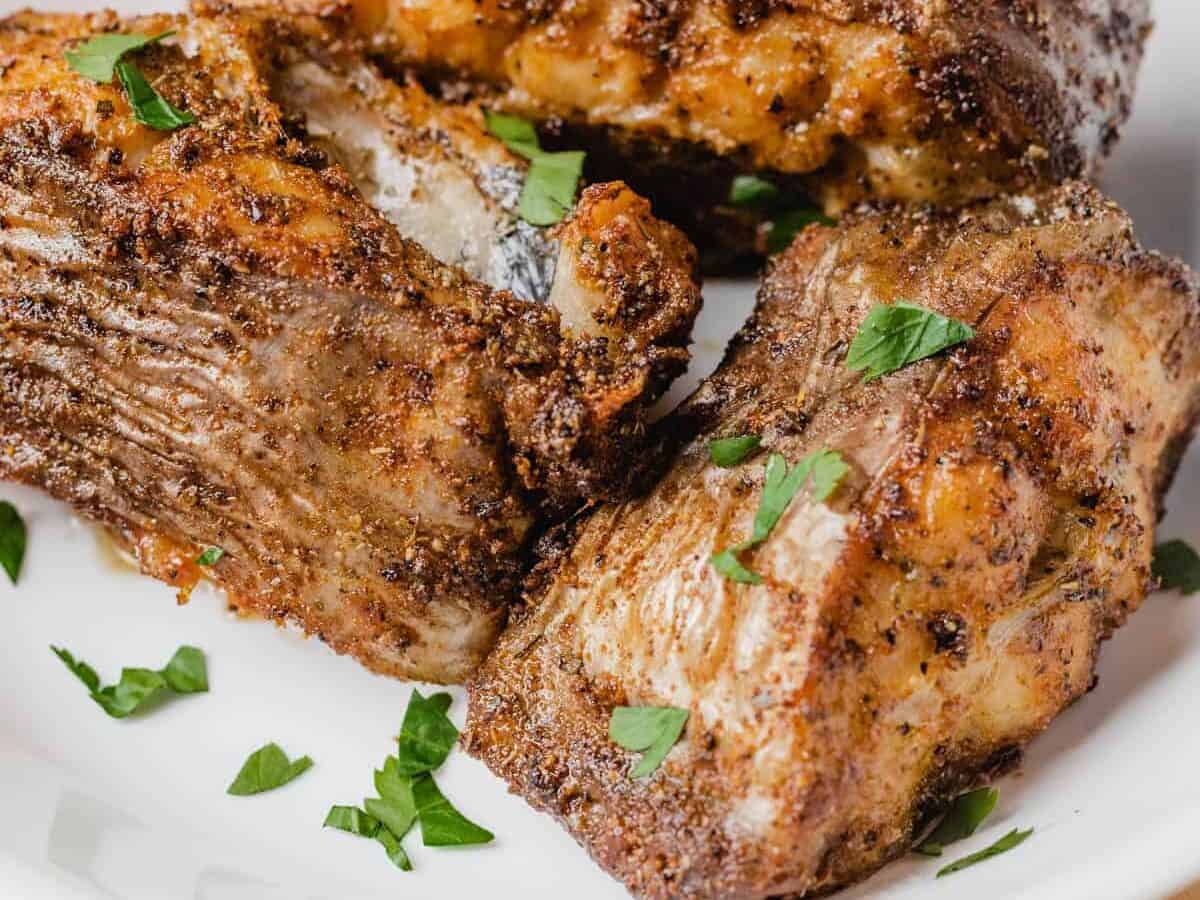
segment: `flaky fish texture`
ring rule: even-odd
[[[770,269],[756,310],[719,369],[674,417],[669,429],[690,436],[649,496],[599,510],[534,578],[528,609],[471,682],[467,746],[531,804],[556,816],[599,862],[641,898],[752,898],[813,896],[861,878],[910,847],[919,823],[963,789],[1012,764],[1025,744],[1090,687],[1099,646],[1137,608],[1153,584],[1150,562],[1159,504],[1200,410],[1200,283],[1185,267],[1138,248],[1125,215],[1091,188],[1073,183],[1053,191],[945,215],[892,212],[857,218],[839,229],[812,228]],[[974,325],[978,335],[964,346],[869,382],[846,368],[846,350],[873,303],[915,302]],[[764,582],[744,585],[722,578],[709,558],[750,535],[768,451],[794,463],[823,448],[841,453],[850,471],[827,503],[799,493],[765,544],[741,558]],[[690,713],[683,737],[652,776],[631,778],[637,757],[609,741],[609,714],[617,705],[681,707]],[[764,452],[735,468],[717,468],[708,457],[711,438],[761,434]]]
[[[799,176],[832,213],[866,196],[955,204],[1037,182],[1090,174],[1116,138],[1129,110],[1149,17],[1147,0],[614,0],[347,0],[360,29],[385,57],[423,68],[449,83],[465,79],[490,89],[497,103],[538,120],[605,132],[635,162],[666,155],[681,165],[700,165],[705,157],[733,160],[740,167]],[[333,8],[326,0],[290,0],[294,4]]]
[[[512,276],[513,269],[475,270],[522,294],[492,290],[466,273],[471,261],[447,250],[448,266],[396,229],[407,210],[402,191],[435,190],[439,175],[398,184],[379,173],[378,190],[394,188],[392,208],[368,196],[328,153],[354,154],[332,134],[314,142],[278,102],[311,48],[300,24],[242,16],[118,18],[21,14],[0,22],[0,365],[0,476],[40,486],[108,527],[150,573],[188,590],[201,575],[195,558],[207,546],[227,551],[207,572],[238,609],[297,624],[379,672],[440,682],[464,679],[492,644],[514,593],[529,532],[546,518],[621,492],[635,473],[647,407],[686,364],[688,333],[699,303],[693,248],[623,185],[592,186],[562,226],[534,237],[523,251],[552,277],[539,288]],[[136,64],[161,94],[196,116],[196,123],[169,133],[138,125],[119,86],[89,82],[68,67],[63,51],[101,32],[168,32],[175,34],[136,55]],[[356,94],[366,137],[400,155],[366,88]],[[432,242],[453,223],[419,216],[402,230]],[[321,42],[329,56],[310,63],[340,79],[351,62]],[[481,247],[501,241],[510,224],[478,235]],[[388,111],[402,102],[391,95],[378,101]]]

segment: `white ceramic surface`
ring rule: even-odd
[[[190,605],[178,608],[169,589],[127,570],[65,509],[28,490],[0,484],[0,497],[16,502],[29,521],[30,547],[19,589],[0,579],[0,607],[7,617],[0,667],[0,898],[84,900],[267,900],[411,897],[457,900],[472,896],[614,900],[625,896],[552,821],[531,811],[480,765],[458,752],[443,770],[445,791],[467,814],[498,833],[494,846],[462,851],[425,849],[415,835],[407,840],[417,871],[406,875],[391,868],[379,846],[320,828],[330,804],[357,802],[371,791],[371,771],[391,749],[411,686],[370,675],[317,643],[267,624],[235,621],[212,592],[198,591]],[[1200,600],[1158,594],[1104,650],[1098,687],[1034,744],[1019,774],[1003,781],[999,811],[980,834],[960,846],[963,852],[981,848],[1014,826],[1036,826],[1037,834],[1016,851],[948,879],[934,881],[935,863],[903,859],[844,898],[1158,898],[1200,876],[1200,707]],[[1134,215],[1145,243],[1200,263],[1200,8],[1194,0],[1157,0],[1160,27],[1152,40],[1133,119],[1104,184]],[[123,665],[160,665],[183,642],[208,652],[212,693],[178,700],[141,719],[119,722],[105,717],[49,651],[50,643],[65,645],[112,679]],[[315,759],[315,769],[283,790],[249,799],[223,793],[247,753],[269,739]],[[676,398],[717,363],[725,341],[750,308],[752,284],[710,285],[691,374]],[[1161,533],[1200,542],[1200,448],[1184,462]],[[126,12],[172,5],[124,3]],[[61,0],[46,8],[79,8]],[[464,714],[460,694],[452,714]],[[0,1],[0,13],[19,5]]]

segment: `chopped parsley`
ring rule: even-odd
[[[196,560],[196,563],[201,566],[210,567],[216,564],[225,555],[226,551],[219,547],[213,547],[208,548],[201,553]]]
[[[111,34],[94,36],[74,50],[65,53],[68,64],[77,73],[97,83],[108,84],[115,77],[119,80],[136,119],[139,123],[160,131],[169,131],[196,122],[196,117],[191,113],[177,108],[155,90],[134,64],[123,60],[126,55],[136,52],[169,36],[175,32],[169,31],[153,36],[138,34],[117,35]]]
[[[1159,579],[1161,590],[1176,590],[1185,595],[1190,595],[1200,591],[1200,555],[1185,541],[1174,539],[1158,545],[1154,549],[1152,568],[1153,575]]]
[[[865,371],[864,380],[870,381],[937,354],[943,350],[971,340],[975,335],[974,330],[965,323],[908,302],[899,301],[892,305],[873,305],[849,347],[846,365],[852,372]]]
[[[993,810],[998,800],[998,791],[992,788],[982,788],[961,795],[956,799],[938,825],[916,849],[918,853],[929,856],[940,856],[945,846],[973,835],[980,825]]]
[[[452,702],[451,695],[443,692],[426,698],[418,691],[414,689],[407,707],[398,740],[397,768],[401,775],[413,775],[436,770],[445,761],[458,738],[458,731],[446,714]]]
[[[969,867],[1015,848],[1026,840],[1034,832],[1033,828],[1023,831],[1014,829],[986,848],[964,857],[940,869],[937,873],[936,877],[940,878]]]
[[[4,569],[13,585],[17,584],[26,549],[27,533],[25,523],[16,508],[9,501],[0,501],[0,566]]]
[[[82,660],[76,660],[68,650],[51,646],[52,651],[87,688],[92,699],[112,718],[125,718],[142,708],[150,700],[165,689],[177,695],[208,692],[206,663],[203,653],[198,648],[182,646],[163,669],[124,668],[117,684],[102,687],[96,671]]]
[[[808,199],[793,193],[782,191],[773,182],[755,175],[738,175],[731,183],[729,201],[733,206],[760,211],[769,217],[766,239],[767,254],[774,255],[787,249],[802,230],[810,224],[817,223],[828,226],[836,224],[835,220],[825,215]]]
[[[744,567],[738,558],[739,553],[765,542],[797,493],[811,479],[811,495],[816,502],[824,502],[832,495],[849,469],[839,452],[824,448],[808,455],[790,469],[783,455],[771,454],[765,470],[764,486],[751,537],[714,555],[711,562],[720,574],[735,582],[755,585],[763,583],[760,575]]]
[[[689,716],[688,709],[669,707],[623,707],[615,707],[611,713],[609,731],[611,739],[623,749],[645,753],[631,774],[633,778],[646,777],[656,771],[671,749],[679,740]]]
[[[308,770],[313,764],[310,757],[303,756],[294,761],[289,760],[285,752],[276,743],[269,743],[251,754],[244,763],[234,781],[227,789],[228,794],[236,796],[247,796],[265,792],[283,786]]]
[[[456,846],[489,843],[495,836],[459,813],[437,787],[432,774],[444,762],[457,740],[459,733],[446,714],[451,702],[449,693],[437,693],[428,698],[413,690],[399,734],[397,754],[388,757],[374,775],[374,784],[378,797],[364,799],[363,809],[347,806],[334,806],[326,817],[324,825],[374,840],[383,846],[393,864],[406,872],[413,866],[401,842],[415,824],[420,823],[423,843],[427,846]]]
[[[737,466],[752,454],[761,445],[761,437],[754,435],[741,436],[714,440],[709,443],[710,458],[715,465],[724,468],[731,468]]]
[[[501,140],[513,152],[527,159],[530,165],[519,200],[518,215],[526,222],[541,227],[553,225],[561,221],[573,206],[582,176],[585,154],[579,151],[549,152],[542,150],[536,131],[530,122],[516,116],[485,111],[485,120],[490,133]]]

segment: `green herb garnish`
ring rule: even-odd
[[[1158,545],[1153,550],[1152,574],[1160,580],[1160,588],[1164,590],[1178,589],[1183,595],[1190,595],[1200,591],[1200,555],[1185,541],[1174,539]]]
[[[94,36],[74,50],[68,51],[64,55],[71,68],[79,74],[97,83],[110,83],[113,79],[116,66],[122,57],[173,35],[175,31],[167,31],[153,36],[135,33],[131,34],[106,34]]]
[[[864,380],[869,381],[893,372],[971,339],[975,336],[974,330],[966,324],[911,303],[900,301],[892,305],[874,305],[853,340],[849,349],[846,364],[850,371],[865,371]]]
[[[991,788],[983,788],[963,794],[956,799],[938,825],[916,848],[916,852],[929,856],[941,856],[944,846],[973,835],[983,821],[993,811],[998,799],[998,791]]]
[[[656,770],[679,739],[689,716],[688,709],[669,707],[623,707],[615,707],[611,713],[609,733],[612,740],[624,749],[645,753],[631,774],[633,778],[640,778],[650,775]]]
[[[437,787],[431,774],[427,773],[415,778],[412,783],[412,792],[422,833],[422,839],[425,846],[462,846],[488,843],[494,840],[494,833],[470,821],[454,808]]]
[[[174,106],[153,88],[133,63],[123,61],[123,56],[140,50],[169,36],[175,32],[169,31],[153,36],[139,34],[95,36],[76,49],[65,53],[68,64],[77,73],[98,83],[109,83],[116,76],[123,88],[136,120],[143,125],[162,131],[169,131],[197,121],[195,115]]]
[[[397,757],[398,770],[401,775],[412,775],[433,771],[442,765],[457,740],[459,732],[446,714],[452,702],[451,696],[447,693],[439,693],[427,698],[414,688],[406,711],[398,740],[399,746]]]
[[[817,223],[827,226],[833,226],[837,221],[825,215],[815,206],[791,208],[774,216],[767,234],[767,251],[769,255],[775,255],[788,249],[802,231],[810,224]]]
[[[210,567],[214,565],[225,555],[226,551],[219,547],[213,547],[208,548],[201,553],[196,560],[196,563],[201,566]]]
[[[412,871],[412,864],[400,842],[389,829],[372,816],[354,807],[344,806],[334,806],[330,810],[322,826],[337,829],[357,836],[375,840],[383,846],[391,862],[403,871]]]
[[[136,67],[132,63],[120,62],[116,67],[117,74],[132,108],[135,118],[139,123],[160,131],[170,131],[195,122],[197,118],[191,113],[177,108],[155,90]]]
[[[13,585],[17,583],[26,549],[27,535],[26,527],[22,518],[14,506],[9,501],[0,501],[0,566],[4,569]]]
[[[285,752],[275,743],[269,743],[251,754],[244,763],[234,781],[227,789],[228,794],[238,796],[248,796],[272,790],[281,787],[305,772],[313,765],[310,757],[303,756],[294,761],[290,761]]]
[[[817,223],[828,226],[836,224],[835,220],[827,216],[808,199],[793,193],[782,192],[773,182],[755,175],[739,175],[732,180],[728,201],[734,206],[761,211],[769,217],[769,225],[766,238],[767,253],[773,255],[786,250],[802,230],[810,224]]]
[[[515,116],[485,111],[485,119],[489,132],[501,140],[513,152],[529,160],[530,166],[519,200],[518,215],[528,223],[542,227],[559,223],[573,207],[582,175],[585,154],[577,150],[552,153],[542,150],[537,134],[531,123]]]
[[[750,539],[735,545],[714,555],[710,561],[721,575],[736,582],[756,585],[762,583],[761,577],[743,566],[737,557],[739,553],[765,542],[800,488],[811,478],[811,495],[816,502],[823,502],[831,496],[849,469],[838,451],[823,449],[808,455],[789,470],[785,457],[779,454],[771,454],[766,467],[763,491]]]
[[[434,783],[432,772],[442,765],[458,738],[458,731],[446,714],[451,702],[450,694],[439,693],[427,698],[414,690],[410,696],[398,740],[398,753],[386,759],[382,767],[375,772],[374,783],[378,796],[364,800],[364,812],[354,807],[334,806],[326,818],[325,825],[379,841],[385,848],[392,862],[401,869],[410,870],[412,864],[402,846],[402,840],[418,821],[421,826],[423,842],[426,846],[453,846],[485,843],[495,839],[492,833],[468,820],[451,805]]]
[[[987,848],[962,858],[944,867],[938,871],[936,877],[940,878],[971,866],[1006,852],[1016,847],[1022,843],[1034,832],[1032,828],[1025,831],[1013,830],[999,839]]]
[[[52,651],[87,688],[92,699],[113,718],[124,718],[137,711],[160,691],[167,690],[177,694],[203,693],[208,691],[206,664],[203,653],[196,648],[185,646],[179,649],[164,669],[124,668],[118,684],[102,687],[98,675],[87,663],[76,659],[67,650],[51,646]]]
[[[754,175],[739,175],[734,178],[731,184],[729,202],[735,206],[747,208],[769,208],[780,198],[780,191],[774,183]]]
[[[748,435],[715,440],[711,441],[709,445],[710,457],[714,464],[723,468],[731,468],[737,466],[758,448],[761,443],[761,437],[754,435]]]

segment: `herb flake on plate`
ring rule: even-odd
[[[26,549],[27,531],[22,517],[13,504],[7,501],[0,501],[0,566],[4,569],[13,585],[17,584]]]
[[[929,856],[940,856],[945,846],[973,835],[980,825],[993,810],[998,800],[998,791],[992,788],[982,788],[959,795],[934,830],[915,849],[917,853]]]
[[[310,757],[303,756],[294,761],[290,761],[286,753],[273,741],[253,752],[247,759],[227,790],[228,794],[236,796],[248,796],[276,789],[288,783],[309,769],[313,764]]]
[[[611,740],[626,750],[645,753],[630,775],[634,778],[646,777],[655,772],[681,736],[689,716],[688,709],[670,707],[631,707],[623,706],[612,709],[609,730]]]
[[[206,664],[202,651],[188,646],[181,647],[162,670],[139,668],[124,668],[117,684],[102,687],[99,677],[93,668],[81,660],[76,660],[70,652],[62,648],[51,646],[51,650],[63,663],[87,688],[92,699],[111,717],[123,719],[142,709],[150,700],[164,690],[179,694],[203,693],[208,691]]]
[[[940,878],[959,871],[1011,850],[1018,846],[1034,833],[1032,828],[1024,831],[1014,829],[984,849],[968,855],[940,869],[935,877]]]
[[[1186,541],[1175,539],[1158,545],[1154,548],[1152,572],[1159,580],[1161,590],[1177,590],[1185,596],[1193,594],[1200,590],[1200,556]]]

